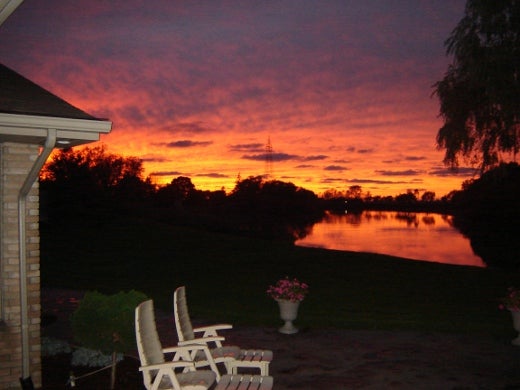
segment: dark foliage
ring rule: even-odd
[[[114,352],[122,352],[126,353],[136,350],[134,320],[135,306],[149,298],[143,293],[133,290],[128,292],[121,292],[111,295],[105,295],[96,291],[87,292],[81,301],[80,305],[73,314],[71,320],[75,341],[80,345],[87,348],[101,351],[106,354]]]
[[[149,179],[143,180],[142,175],[143,169],[141,160],[133,157],[123,157],[106,152],[104,147],[87,148],[81,150],[65,149],[58,152],[52,158],[44,167],[40,176],[40,198],[43,222],[49,219],[58,221],[64,217],[72,216],[79,218],[85,215],[97,215],[101,217],[108,212],[130,212],[138,206],[149,199],[154,190]]]
[[[453,167],[459,165],[458,157],[464,157],[472,163],[478,163],[484,171],[497,165],[501,153],[508,152],[516,155],[520,147],[520,76],[520,2],[516,0],[468,0],[466,4],[465,15],[455,28],[446,42],[447,54],[453,55],[453,61],[442,80],[435,84],[435,93],[440,101],[440,113],[444,123],[437,134],[437,145],[445,150],[444,163]]]
[[[238,228],[240,232],[267,238],[284,238],[292,240],[304,237],[312,226],[323,217],[323,211],[318,198],[313,192],[295,186],[294,184],[275,180],[265,182],[261,176],[247,178],[238,182],[235,188],[229,197],[225,210],[231,220]]]
[[[480,178],[464,183],[463,190],[454,194],[452,198],[455,218],[455,225],[470,239],[473,250],[490,266],[508,267],[518,269],[520,265],[520,242],[518,238],[520,233],[520,167],[517,163],[500,164],[497,168],[484,173]]]
[[[69,149],[58,152],[45,167],[40,178],[42,222],[58,223],[71,218],[84,218],[92,223],[96,217],[101,220],[116,214],[139,215],[174,224],[202,227],[212,230],[272,239],[294,240],[305,236],[312,225],[320,219],[323,214],[319,200],[313,192],[282,181],[264,181],[262,177],[252,177],[238,182],[230,196],[223,191],[201,191],[196,189],[189,177],[180,176],[172,180],[170,184],[157,188],[151,185],[150,180],[142,178],[142,161],[132,157],[126,158],[107,153],[103,147],[90,149],[86,148],[78,151]]]

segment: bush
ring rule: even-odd
[[[120,292],[116,294],[107,296],[96,291],[86,293],[80,304],[72,316],[72,328],[75,341],[85,348],[96,350],[109,354],[115,352],[125,353],[136,350],[134,316],[135,307],[140,303],[148,299],[144,293],[133,290],[128,292]]]

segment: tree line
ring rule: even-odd
[[[142,160],[134,157],[123,157],[109,153],[102,145],[92,148],[59,150],[45,165],[40,176],[41,224],[64,223],[101,223],[114,217],[129,217],[152,218],[162,222],[242,235],[290,241],[305,237],[315,223],[321,220],[326,211],[357,213],[366,210],[390,210],[414,212],[438,212],[452,214],[457,228],[471,239],[474,250],[489,263],[489,258],[499,258],[498,262],[519,265],[516,255],[520,250],[517,238],[520,228],[517,222],[520,217],[520,166],[515,163],[503,163],[474,179],[464,182],[461,188],[440,199],[435,199],[435,192],[411,190],[393,197],[373,196],[358,186],[352,186],[344,191],[328,191],[320,197],[311,191],[297,186],[292,183],[255,176],[237,180],[233,189],[228,194],[224,190],[212,191],[198,190],[189,177],[179,176],[166,185],[160,186],[153,184],[149,177],[144,178]]]
[[[344,191],[330,190],[319,196],[311,191],[281,180],[267,180],[261,176],[252,176],[245,179],[237,179],[235,186],[228,194],[223,190],[211,191],[197,189],[188,176],[178,176],[166,185],[154,185],[149,177],[144,178],[143,161],[135,157],[125,157],[109,153],[104,146],[79,149],[63,149],[55,153],[44,167],[40,175],[41,200],[45,215],[63,216],[69,214],[77,215],[121,212],[130,213],[143,212],[162,215],[167,211],[171,215],[200,220],[232,215],[239,219],[245,230],[252,229],[253,224],[264,225],[274,218],[285,218],[286,222],[295,220],[307,222],[305,216],[309,216],[309,222],[322,215],[325,210],[334,210],[342,212],[347,208],[351,211],[360,211],[364,209],[426,210],[431,211],[449,205],[446,198],[437,200],[433,191],[409,190],[403,194],[382,197],[363,192],[362,186],[351,186]]]
[[[329,190],[319,196],[311,191],[281,180],[267,180],[261,176],[252,176],[245,179],[238,179],[230,193],[226,193],[224,189],[213,191],[197,189],[188,176],[178,176],[169,183],[161,186],[152,183],[151,179],[143,176],[143,161],[135,157],[125,157],[109,153],[104,146],[79,149],[63,149],[54,154],[44,167],[40,175],[41,200],[45,214],[65,215],[72,214],[124,212],[131,213],[160,209],[162,214],[166,208],[173,215],[184,216],[220,216],[224,214],[236,214],[245,220],[261,222],[266,215],[283,216],[289,219],[302,219],[301,214],[320,216],[326,210],[332,211],[393,210],[459,213],[467,214],[472,210],[486,209],[483,204],[492,205],[494,211],[505,207],[509,210],[518,198],[519,188],[513,186],[518,165],[514,163],[504,163],[484,174],[479,178],[465,181],[460,189],[438,199],[433,191],[410,190],[396,196],[374,196],[357,185],[350,186],[345,191]],[[507,177],[508,180],[490,180],[489,177]]]
[[[132,157],[123,157],[108,152],[104,146],[79,149],[64,149],[56,152],[43,168],[40,177],[41,219],[43,223],[55,223],[72,218],[77,221],[97,219],[102,220],[114,215],[140,216],[157,219],[168,223],[185,224],[221,231],[262,237],[294,240],[304,236],[313,224],[322,218],[323,212],[319,199],[313,192],[290,183],[277,180],[266,180],[261,176],[252,176],[238,181],[229,195],[224,190],[208,191],[196,189],[190,178],[183,176],[176,177],[168,185],[158,186],[153,184],[149,177],[144,178],[142,160]]]

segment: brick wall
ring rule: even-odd
[[[39,153],[38,146],[12,143],[0,144],[0,299],[0,389],[20,388],[19,380],[22,375],[22,362],[19,269],[18,208],[18,194],[27,174],[33,165]],[[27,198],[26,212],[27,282],[29,319],[30,376],[36,388],[41,386],[40,296],[39,227],[38,221],[39,211],[38,183],[35,183]]]

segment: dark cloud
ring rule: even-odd
[[[177,171],[156,171],[150,173],[150,176],[181,176],[185,175],[184,173]]]
[[[381,175],[386,176],[413,176],[422,174],[423,172],[417,170],[409,169],[407,170],[398,171],[382,170],[376,170],[375,172]]]
[[[326,155],[312,155],[303,158],[303,161],[314,161],[327,159],[329,157]]]
[[[335,184],[339,182],[345,182],[345,179],[343,178],[332,178],[328,177],[330,178],[323,178],[320,182],[325,184],[329,184],[331,183]]]
[[[342,171],[347,170],[349,169],[343,166],[335,165],[330,165],[325,167],[324,166],[324,170],[329,171]]]
[[[356,151],[358,152],[356,153],[362,154],[366,154],[373,153],[373,149],[360,149]]]
[[[404,159],[407,161],[419,161],[426,160],[426,157],[422,156],[406,156]]]
[[[305,164],[301,164],[294,167],[298,169],[310,168],[314,168],[315,166],[316,165]]]
[[[208,141],[200,141],[182,140],[178,140],[180,141],[176,141],[165,143],[155,143],[156,146],[161,146],[171,148],[186,148],[200,146],[207,146],[212,144],[214,142]]]
[[[297,160],[301,158],[297,155],[293,155],[284,153],[262,153],[264,154],[250,155],[243,155],[241,158],[249,160],[263,161],[267,161],[269,160],[274,162],[276,161],[280,161]]]
[[[470,177],[476,175],[479,171],[478,169],[469,167],[460,167],[454,170],[453,170],[449,168],[435,168],[428,172],[430,175],[444,177],[462,176],[466,176]]]
[[[196,174],[197,177],[201,177],[218,178],[229,178],[229,176],[224,174],[216,173],[202,173],[200,174]]]
[[[359,184],[406,184],[406,182],[402,181],[388,181],[384,180],[364,179],[348,179],[346,180],[348,183]]]
[[[242,144],[230,145],[229,148],[230,151],[239,151],[237,152],[244,151],[251,151],[256,152],[265,151],[265,145],[260,143],[251,143],[249,144]]]
[[[147,113],[142,110],[140,106],[134,105],[125,105],[117,110],[117,115],[126,118],[129,122],[139,123],[143,124],[148,122],[148,117]]]
[[[195,134],[204,133],[212,131],[212,129],[199,120],[198,122],[186,123],[179,123],[174,125],[174,131],[177,132],[182,132]]]
[[[358,179],[354,178],[356,179],[347,179],[346,182],[359,185],[366,184],[389,185],[411,185],[420,184],[424,181],[421,179],[415,179],[408,181],[398,180],[396,181],[390,180],[364,179]]]
[[[401,123],[397,120],[382,120],[375,118],[362,118],[364,119],[358,121],[354,123],[355,127],[359,129],[377,129],[394,127],[400,124]]]
[[[144,162],[150,162],[161,163],[167,162],[171,161],[167,158],[155,156],[147,156],[139,158]]]

